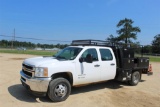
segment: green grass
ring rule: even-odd
[[[160,62],[160,56],[159,58],[153,57],[155,58],[150,57],[150,61],[153,62]]]
[[[24,50],[26,51],[21,50],[17,50],[13,49],[14,50],[8,49],[0,49],[0,53],[7,53],[20,54],[25,54],[34,55],[47,56],[51,56],[55,54],[56,53],[58,53],[54,51],[50,51],[36,50]]]
[[[144,57],[149,57],[150,61],[153,62],[160,62],[160,56],[156,56],[144,55]]]
[[[149,57],[151,63],[152,62],[160,62],[160,56],[155,56],[147,55],[143,55],[143,57]],[[142,56],[138,54],[134,55],[137,57],[141,57]]]

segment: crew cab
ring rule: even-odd
[[[38,57],[26,59],[23,61],[22,68],[20,72],[22,85],[31,92],[36,95],[44,95],[42,96],[48,95],[51,100],[55,102],[63,101],[67,99],[71,92],[71,87],[87,84],[115,79],[121,81],[127,81],[131,85],[137,85],[141,78],[142,73],[147,73],[149,64],[149,58],[143,57],[134,57],[134,53],[133,49],[127,48],[118,48],[115,46],[107,44],[106,41],[92,40],[74,40],[71,46],[66,47],[55,55],[50,57]]]

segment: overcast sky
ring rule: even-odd
[[[138,38],[137,41],[140,41],[141,44],[144,45],[150,44],[153,39],[154,35],[160,34],[160,0],[0,0],[0,35],[2,35],[13,36],[13,29],[16,28],[16,36],[25,37],[31,37],[45,39],[55,40],[70,41],[76,39],[93,39],[104,40],[111,34],[118,36],[117,32],[115,31],[119,29],[116,26],[118,22],[122,19],[127,18],[132,19],[134,22],[133,26],[139,26],[142,32],[137,34]],[[8,38],[0,36],[0,40],[3,39],[10,39]]]

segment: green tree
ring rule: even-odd
[[[133,27],[132,25],[134,22],[130,19],[125,18],[125,19],[119,21],[119,23],[117,25],[118,28],[121,27],[118,31],[117,29],[117,33],[119,34],[119,40],[125,41],[126,45],[129,41],[130,43],[132,38],[133,39],[136,40],[137,38],[137,33],[142,31],[140,29],[139,27]]]
[[[107,41],[112,42],[117,42],[118,41],[118,37],[116,37],[111,34],[112,35],[108,35],[110,36],[106,38]]]
[[[155,36],[153,41],[152,42],[152,53],[160,54],[160,34],[159,34]]]
[[[147,45],[143,47],[143,52],[146,54],[150,54],[151,53],[151,49],[152,49],[151,45]]]

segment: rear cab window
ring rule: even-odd
[[[113,60],[113,56],[110,50],[108,49],[99,49],[101,56],[101,60],[104,61],[108,61]]]

